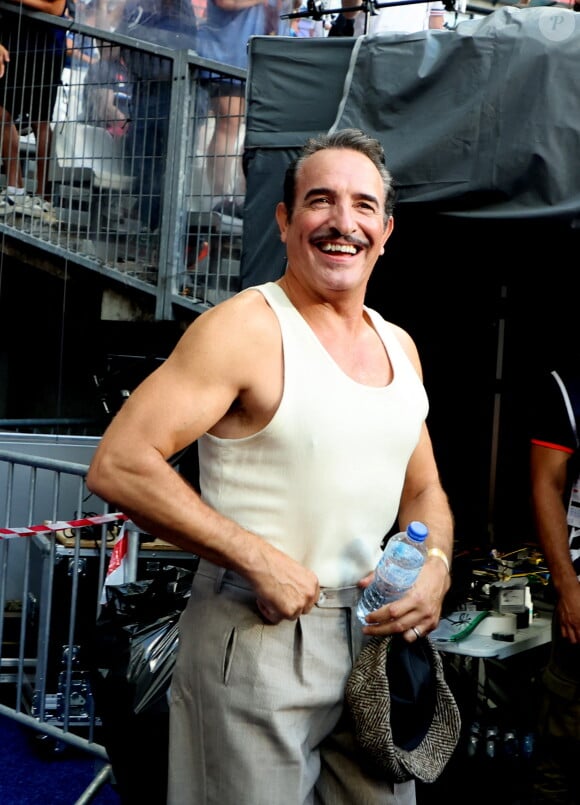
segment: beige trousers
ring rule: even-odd
[[[285,621],[277,625],[266,624],[256,608],[255,595],[242,578],[202,560],[195,576],[191,598],[180,622],[180,645],[171,688],[169,779],[168,805],[415,805],[415,783],[394,785],[365,767],[342,711],[345,682],[365,639],[353,611],[360,593],[356,588],[326,589],[324,600],[307,615],[294,622]]]

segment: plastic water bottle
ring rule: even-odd
[[[365,589],[357,606],[357,616],[362,624],[369,625],[364,617],[389,602],[398,598],[413,585],[424,563],[426,555],[425,540],[428,534],[428,529],[422,522],[412,521],[408,526],[405,532],[395,534],[389,539],[375,571],[375,577],[369,586]]]

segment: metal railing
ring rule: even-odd
[[[115,779],[116,763],[105,735],[111,736],[110,713],[104,714],[108,689],[101,675],[103,644],[109,645],[110,636],[98,638],[105,582],[113,547],[123,528],[127,541],[124,581],[163,581],[165,572],[185,570],[185,585],[195,569],[197,557],[140,533],[135,525],[87,490],[85,480],[90,460],[98,442],[98,437],[0,434],[0,715],[7,716],[53,742],[56,747],[71,746],[102,763],[88,789],[76,800],[76,805],[90,801],[97,788]],[[129,713],[121,713],[114,727],[119,731],[132,729]],[[164,693],[157,678],[152,682],[156,695]],[[64,460],[62,455],[83,457],[83,462]],[[162,664],[157,654],[157,664],[169,667],[167,657]]]
[[[89,644],[99,612],[101,595],[116,524],[103,502],[88,494],[84,482],[89,465],[0,449],[0,624],[0,684],[3,693],[0,713],[28,727],[58,744],[70,745],[102,760],[103,764],[88,789],[76,800],[77,804],[90,801],[97,788],[114,777],[106,748],[99,741],[100,720],[95,705],[88,665]],[[78,521],[77,515],[88,507],[95,509],[84,519],[105,519],[104,524],[88,527],[64,527],[64,523]],[[137,576],[138,533],[130,529],[130,575]],[[60,530],[38,530],[45,523],[62,523]]]
[[[93,418],[77,417],[73,418],[0,418],[0,432],[6,432],[18,434],[40,434],[63,435],[100,435],[104,428],[104,422]]]
[[[104,579],[107,543],[107,526],[103,525],[100,539],[95,540],[91,549],[98,567],[89,596],[81,590],[86,559],[81,527],[67,532],[67,547],[59,542],[59,532],[40,533],[20,537],[8,532],[19,531],[25,527],[71,518],[75,511],[81,511],[88,502],[85,484],[87,465],[19,453],[0,449],[0,511],[2,515],[0,547],[0,683],[3,691],[2,702],[14,702],[0,704],[0,712],[50,738],[86,751],[106,762],[100,776],[101,784],[110,777],[106,749],[95,740],[98,726],[90,684],[80,650],[85,626],[96,622],[99,604],[99,591]],[[101,501],[91,500],[90,505],[105,513],[106,509]],[[55,585],[55,574],[59,571],[59,584]]]
[[[26,246],[31,245],[52,258],[100,273],[110,280],[149,296],[156,320],[173,319],[177,308],[200,312],[239,290],[244,186],[241,159],[244,126],[243,103],[215,104],[215,98],[243,98],[246,71],[201,58],[194,51],[173,49],[41,14],[40,18],[50,25],[83,35],[98,58],[87,68],[78,57],[64,70],[53,114],[48,176],[51,207],[45,213],[32,215],[17,209],[0,217],[0,248],[4,252],[8,241]],[[17,122],[22,170],[27,190],[36,194],[37,145],[32,124],[24,108]],[[7,184],[8,160],[6,156],[0,179],[0,192]],[[217,129],[228,137],[217,150],[215,136]],[[1,4],[1,14],[30,13],[21,7],[16,12]],[[15,69],[20,54],[12,54],[9,69]],[[8,135],[7,124],[0,122],[0,137]],[[51,59],[51,54],[40,53],[37,58]]]

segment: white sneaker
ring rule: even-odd
[[[9,196],[6,189],[5,189],[0,192],[0,215],[4,216],[12,214],[15,212],[15,196]]]
[[[57,219],[53,206],[47,201],[39,197],[26,194],[9,195],[5,188],[0,194],[0,216],[5,216],[14,214],[25,215],[35,218],[39,218],[48,223],[55,223]]]
[[[49,201],[37,196],[29,197],[30,201],[30,212],[23,210],[21,214],[29,214],[34,217],[41,218],[43,222],[50,223],[56,223],[58,219],[56,212],[53,206]]]

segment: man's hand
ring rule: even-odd
[[[444,597],[450,586],[451,582],[444,563],[439,560],[425,563],[413,587],[399,599],[384,606],[372,613],[369,617],[374,624],[363,627],[363,631],[369,635],[382,635],[402,633],[404,638],[410,642],[426,635],[438,626]],[[372,577],[368,576],[360,582],[360,586],[366,587]]]
[[[580,644],[580,584],[576,584],[564,592],[561,592],[558,600],[557,609],[561,630],[562,636],[573,644]]]
[[[318,601],[320,594],[320,586],[316,575],[282,552],[265,543],[263,549],[262,560],[255,566],[262,568],[259,572],[246,575],[257,592],[257,604],[261,614],[269,622],[275,624],[283,620],[297,620],[302,614],[307,614]]]

